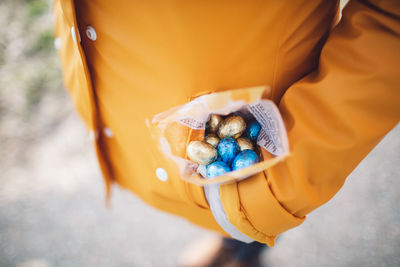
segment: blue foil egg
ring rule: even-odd
[[[231,171],[230,167],[225,162],[221,161],[216,161],[206,166],[206,173],[207,177],[211,178],[214,177],[219,176]]]
[[[254,164],[258,162],[259,160],[258,155],[252,150],[246,149],[239,153],[235,158],[232,164],[232,170],[234,171],[240,169],[245,168]]]
[[[222,160],[224,162],[230,165],[240,150],[239,146],[236,140],[235,140],[231,138],[223,138],[218,144],[217,148],[218,154]]]
[[[261,125],[255,120],[254,120],[249,123],[248,123],[246,131],[246,136],[251,140],[257,140],[257,138],[261,129]]]

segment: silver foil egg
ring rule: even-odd
[[[209,134],[205,136],[204,141],[210,144],[214,147],[218,147],[217,146],[220,140],[215,134]]]
[[[191,141],[187,147],[187,154],[190,160],[196,163],[203,165],[207,165],[213,162],[217,159],[218,154],[216,149],[211,145],[203,141]]]
[[[207,169],[206,165],[199,165],[196,171],[198,173],[203,177],[207,177]]]
[[[218,130],[218,135],[221,139],[224,138],[236,138],[240,137],[245,130],[246,128],[246,122],[241,116],[235,115],[227,117],[225,120],[224,119],[221,123]]]
[[[254,146],[252,142],[247,138],[243,137],[239,137],[241,138],[237,138],[236,140],[239,146],[241,152],[242,151],[247,149],[254,150]]]
[[[210,133],[216,133],[220,124],[222,121],[222,117],[219,115],[215,114],[211,114],[208,123],[208,129]]]

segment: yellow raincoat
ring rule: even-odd
[[[379,141],[399,122],[400,114],[400,1],[352,1],[344,9],[339,24],[338,1],[317,0],[219,1],[166,0],[126,1],[91,0],[86,1],[56,0],[54,4],[56,41],[61,59],[65,84],[80,114],[93,136],[97,154],[108,190],[112,181],[130,190],[149,204],[157,208],[186,218],[194,223],[227,235],[213,217],[202,187],[187,183],[180,179],[178,172],[158,150],[151,138],[146,120],[161,112],[183,104],[200,95],[238,88],[269,85],[272,89],[264,93],[263,98],[271,99],[278,105],[288,132],[291,156],[281,163],[240,182],[221,186],[220,198],[228,220],[239,231],[254,240],[272,245],[277,235],[302,223],[306,215],[330,199],[340,188],[348,175]]]

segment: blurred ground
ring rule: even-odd
[[[69,266],[176,266],[176,259],[183,247],[191,241],[208,233],[183,220],[155,210],[147,206],[132,194],[121,189],[114,188],[111,210],[104,207],[104,188],[91,143],[81,122],[75,113],[61,83],[59,65],[53,45],[52,23],[49,2],[45,0],[2,0],[0,7],[0,50],[0,266],[36,267]],[[362,163],[351,175],[342,189],[330,202],[309,215],[305,223],[281,236],[276,246],[263,254],[263,262],[269,266],[400,266],[400,199],[398,178],[400,174],[400,126],[398,125]]]

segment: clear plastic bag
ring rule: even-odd
[[[238,181],[245,179],[274,165],[289,155],[289,147],[287,135],[284,124],[278,109],[274,103],[267,99],[262,99],[263,92],[270,88],[266,86],[258,86],[246,88],[230,90],[208,94],[200,96],[181,106],[175,107],[154,116],[151,122],[148,123],[153,139],[162,154],[177,165],[182,179],[191,183],[202,186],[209,184],[225,184]],[[199,165],[189,160],[186,154],[186,147],[191,141],[204,139],[206,124],[211,114],[218,114],[224,116],[232,113],[238,113],[245,118],[250,117],[257,120],[260,124],[262,128],[257,140],[257,145],[259,146],[260,158],[259,162],[246,168],[229,172],[223,175],[210,179],[206,179],[200,175]]]

